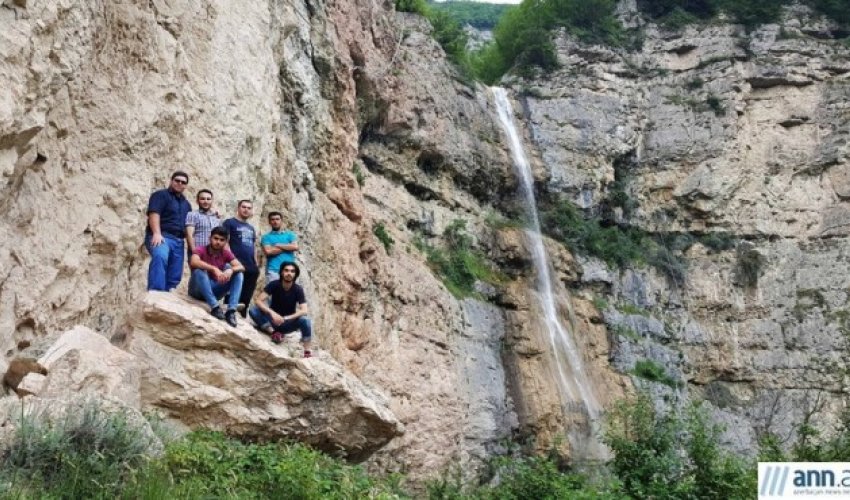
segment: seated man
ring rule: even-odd
[[[301,338],[304,348],[304,357],[308,359],[312,355],[310,350],[312,333],[310,321],[306,316],[308,311],[303,288],[295,283],[301,271],[296,264],[291,262],[286,262],[280,268],[280,279],[268,283],[249,312],[258,329],[272,336],[272,342],[281,343],[284,334],[300,330]]]
[[[235,315],[242,287],[244,267],[226,247],[229,236],[227,230],[219,226],[212,229],[209,245],[196,247],[190,261],[192,272],[189,284],[189,293],[193,298],[204,300],[211,308],[210,313],[218,319],[224,319],[230,325],[235,327],[237,323]],[[227,312],[223,313],[218,303],[219,299],[228,293],[230,297]]]

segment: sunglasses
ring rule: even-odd
[[[179,178],[175,178],[171,181],[184,185],[188,184],[188,180],[186,180]]]

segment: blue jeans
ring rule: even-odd
[[[194,298],[203,300],[212,308],[218,307],[218,300],[229,292],[228,310],[235,310],[238,303],[244,278],[241,272],[234,273],[230,280],[225,283],[219,283],[213,280],[208,276],[207,271],[199,269],[194,269],[191,276],[189,284],[189,295]]]
[[[292,320],[288,320],[279,325],[272,325],[270,317],[260,310],[256,305],[249,309],[249,314],[256,325],[263,329],[272,326],[276,332],[284,333],[290,333],[299,330],[302,336],[301,340],[305,342],[311,340],[312,334],[311,322],[305,315]]]
[[[151,246],[151,235],[145,235],[145,246],[151,257],[148,273],[148,281],[147,290],[169,291],[177,286],[181,281],[183,270],[184,241],[175,237],[163,234],[163,243],[155,247]]]

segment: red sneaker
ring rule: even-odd
[[[310,350],[305,350],[303,356],[305,358],[311,358],[312,356],[312,354]]]
[[[283,339],[283,335],[278,332],[276,332],[272,334],[271,339],[273,343],[277,344],[281,343]]]

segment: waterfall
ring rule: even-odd
[[[581,404],[589,422],[587,431],[591,434],[595,433],[601,408],[585,372],[582,359],[571,333],[565,326],[560,319],[553,289],[549,258],[543,243],[533,185],[534,179],[520,137],[514,124],[512,108],[505,89],[493,86],[492,90],[501,125],[508,139],[514,166],[520,180],[525,209],[531,224],[526,230],[526,236],[531,246],[533,261],[537,276],[536,291],[540,307],[544,315],[544,322],[557,374],[557,381],[566,405]],[[584,443],[585,451],[596,458],[601,458],[605,453],[592,434],[589,443]],[[571,443],[575,446],[579,443]]]

